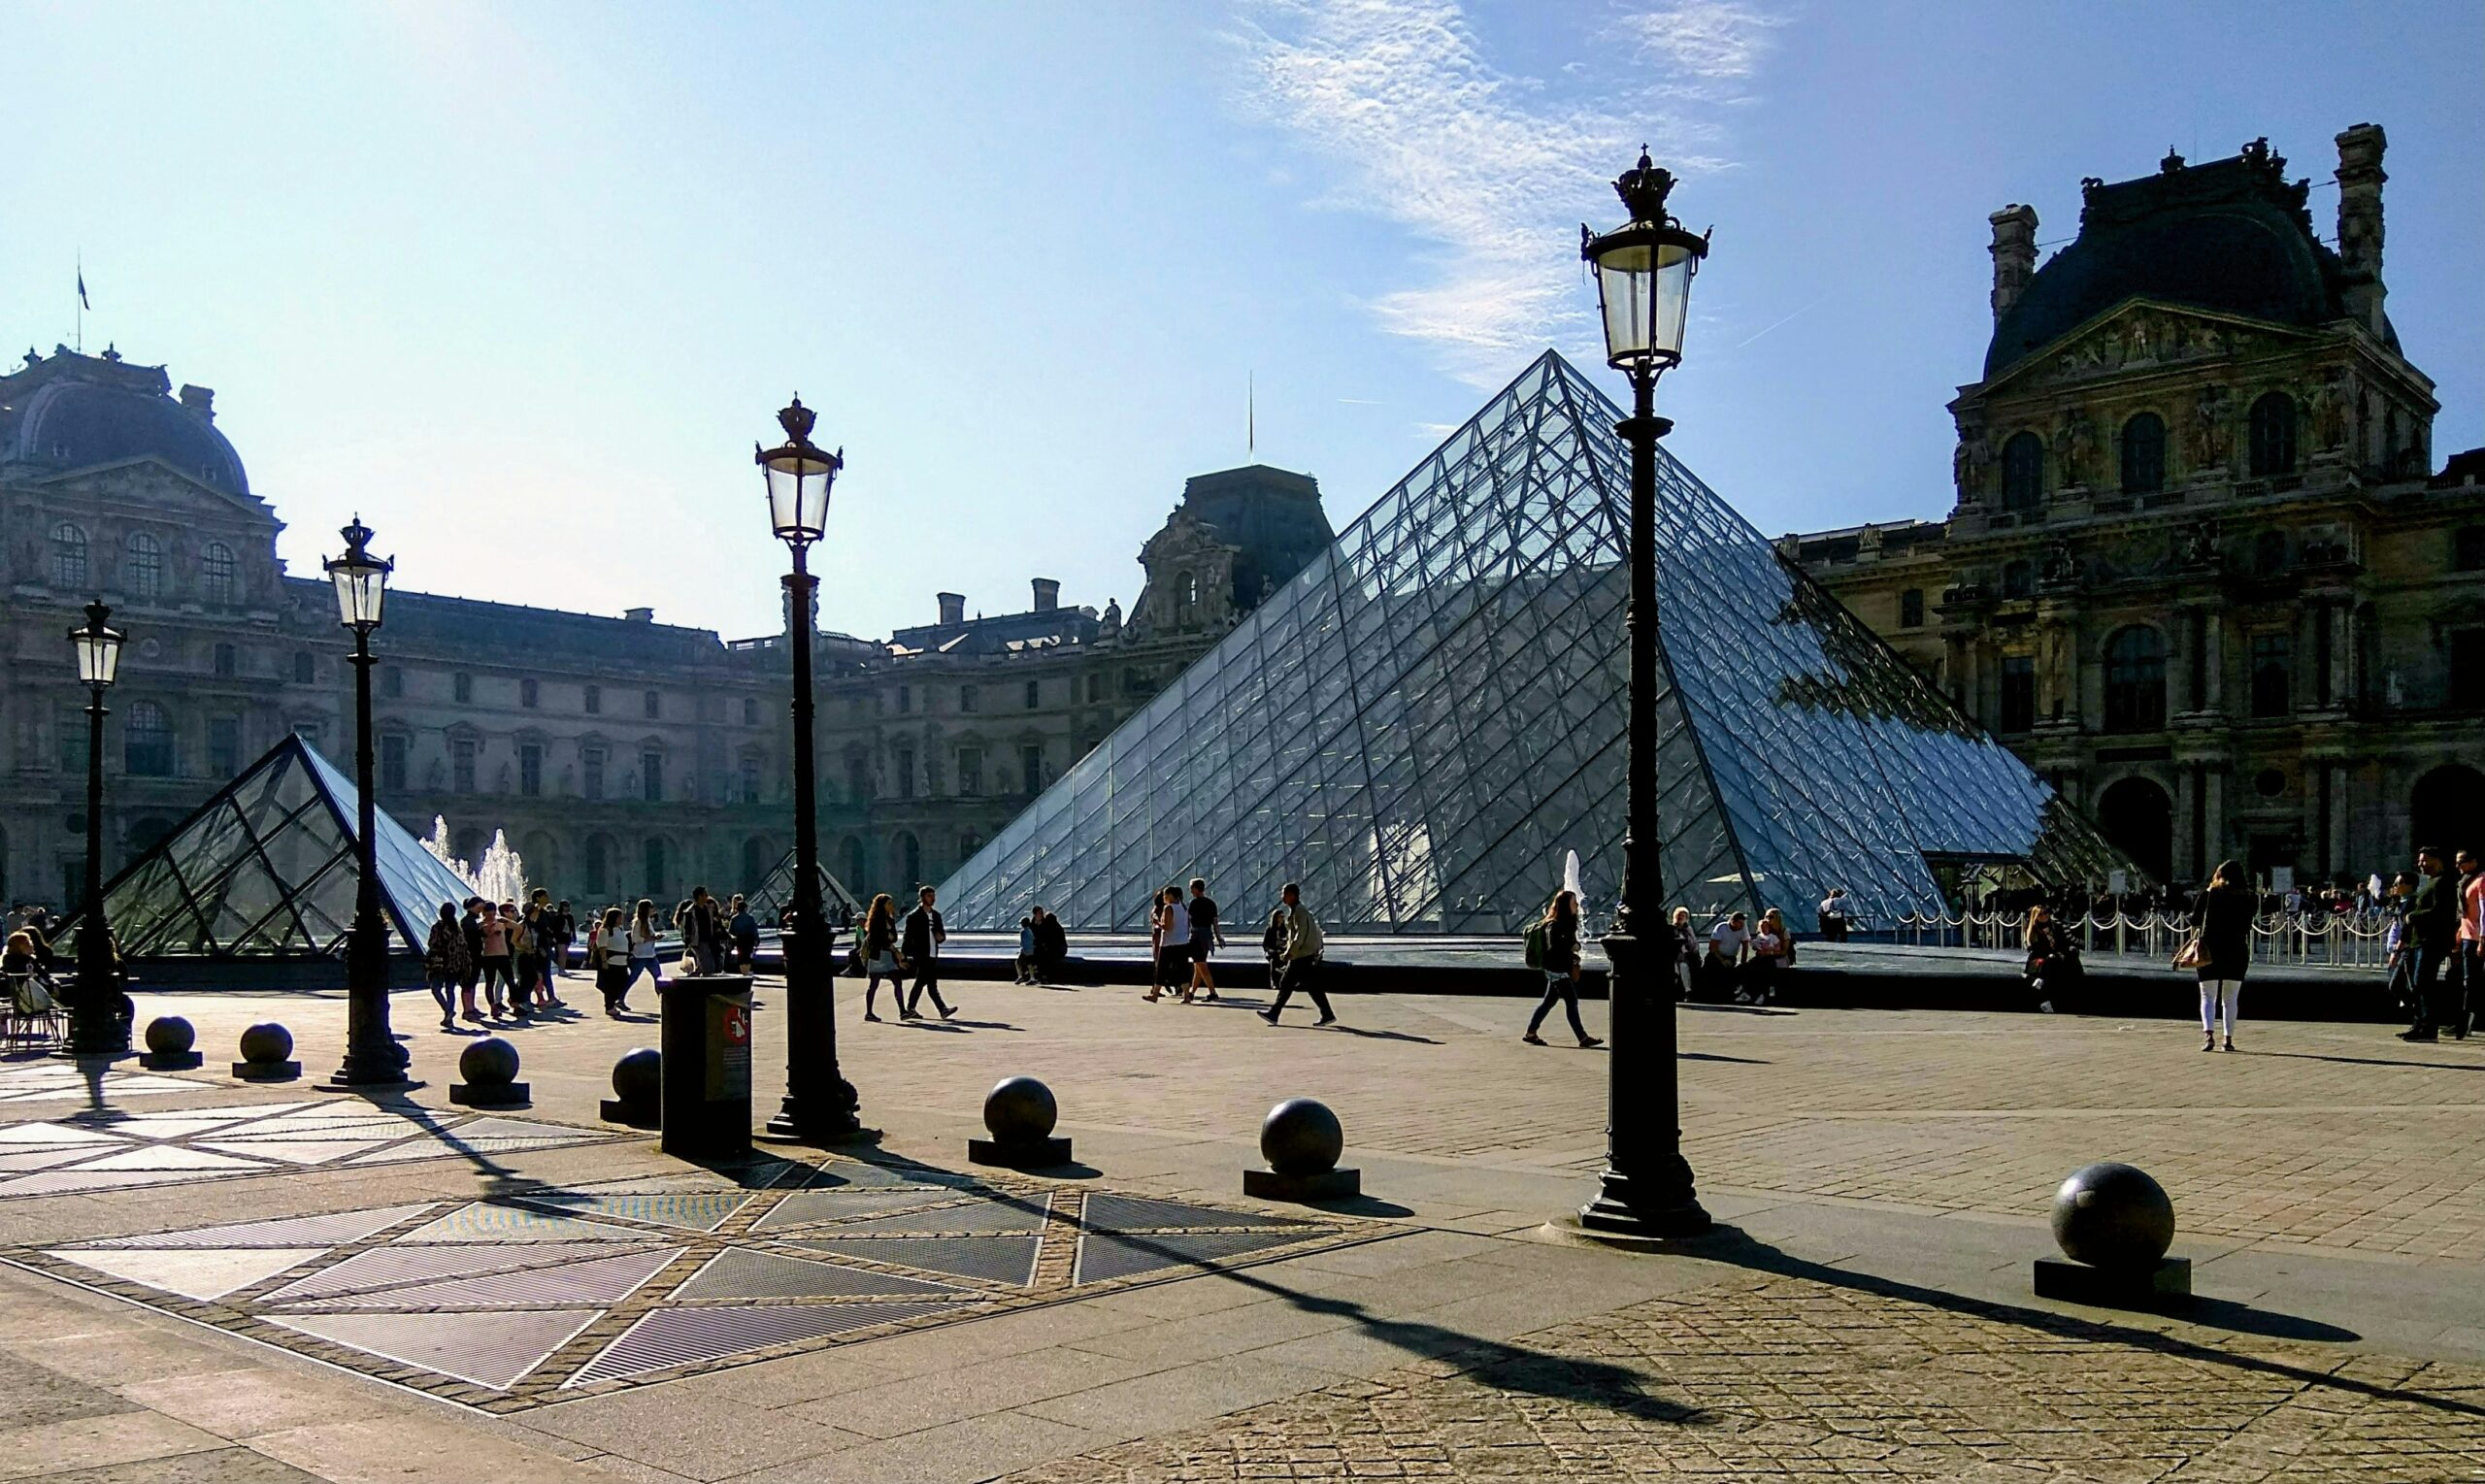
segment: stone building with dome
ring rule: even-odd
[[[99,594],[129,638],[106,730],[108,877],[290,731],[343,765],[353,756],[350,649],[326,580],[290,575],[275,550],[282,520],[251,484],[207,388],[174,384],[163,369],[61,348],[0,376],[0,578],[10,601],[0,627],[0,900],[76,907],[83,885],[87,722],[65,634]],[[375,645],[374,724],[379,804],[419,835],[441,816],[459,854],[476,859],[496,830],[521,851],[531,878],[584,905],[646,895],[670,903],[700,882],[724,892],[756,886],[789,848],[788,650],[783,634],[738,640],[658,621],[647,607],[609,618],[414,591],[421,576],[401,571]],[[1140,556],[1145,578],[1132,610],[1062,606],[1058,582],[1035,578],[1026,611],[969,617],[963,595],[938,594],[938,621],[877,641],[824,632],[816,642],[821,836],[831,869],[863,893],[939,880],[1330,539],[1314,481],[1255,465],[1198,478]]]
[[[2196,164],[2170,153],[2154,174],[2117,182],[2085,180],[2077,238],[2039,265],[2036,209],[2015,203],[1991,215],[1994,331],[1981,375],[1953,400],[1955,503],[1944,520],[1910,520],[1785,537],[1780,547],[2080,806],[2142,867],[2164,880],[2198,881],[2222,857],[2328,881],[2406,868],[2416,843],[2485,844],[2485,449],[2433,461],[2434,389],[2384,310],[2382,128],[2361,123],[2337,135],[2336,247],[2317,237],[2304,181],[2260,140],[2230,158]]]

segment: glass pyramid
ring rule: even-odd
[[[106,915],[124,959],[201,956],[222,958],[342,956],[354,912],[359,869],[354,844],[358,799],[354,784],[295,735],[287,736],[105,887]],[[441,903],[464,901],[473,891],[381,809],[376,816],[376,854],[393,953],[420,955]]]
[[[762,883],[747,895],[748,906],[765,932],[773,930],[792,902],[797,876],[793,850],[789,850]],[[832,920],[836,919],[842,907],[849,919],[859,920],[864,911],[864,904],[823,865],[818,868],[822,908]]]
[[[1039,798],[941,888],[953,926],[1004,929],[1040,903],[1077,929],[1137,931],[1152,890],[1202,875],[1235,921],[1256,919],[1292,879],[1334,933],[1512,934],[1540,913],[1575,849],[1590,918],[1604,920],[1618,896],[1624,800],[1629,458],[1614,405],[1549,350],[1342,534],[1334,544]],[[1844,885],[1868,926],[1942,905],[1941,874],[1971,868],[2016,870],[2049,882],[2096,877],[2128,865],[2015,756],[1991,739],[1662,448],[1658,464],[1660,854],[1665,901],[1699,915],[1777,906],[1799,931],[1813,929],[1826,891]]]

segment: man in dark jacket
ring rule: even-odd
[[[463,998],[465,1019],[480,1024],[482,1018],[477,1008],[476,993],[480,973],[483,939],[479,908],[482,906],[480,897],[468,897],[458,925],[467,948],[467,955],[460,986]]]
[[[939,950],[945,940],[944,923],[935,906],[936,894],[934,888],[927,886],[920,888],[918,907],[906,918],[903,927],[902,953],[915,973],[911,991],[900,1006],[901,1018],[921,1018],[917,1006],[927,991],[943,1019],[952,1018],[955,1008],[943,1001],[938,984]]]
[[[2419,880],[2405,915],[2406,942],[2413,964],[2414,1024],[2399,1038],[2410,1041],[2435,1041],[2442,1025],[2452,1026],[2455,1035],[2464,1036],[2467,1024],[2465,998],[2454,985],[2447,994],[2439,982],[2441,971],[2455,951],[2459,910],[2456,883],[2446,873],[2443,853],[2429,845],[2418,852]]]
[[[1038,905],[1033,910],[1034,960],[1038,982],[1057,982],[1067,962],[1068,950],[1066,932],[1059,917]]]

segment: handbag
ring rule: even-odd
[[[2213,967],[2211,959],[2200,935],[2195,934],[2179,948],[2172,961],[2172,967],[2177,970],[2204,971]]]

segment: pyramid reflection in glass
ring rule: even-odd
[[[764,1157],[737,1170],[662,1174],[490,1198],[226,1224],[17,1252],[10,1261],[486,1410],[503,1411],[1060,1299],[1113,1285],[1176,1278],[1371,1237],[1342,1218],[1276,1216],[1200,1204],[977,1178],[912,1165],[834,1160],[818,1166]]]
[[[1555,353],[1547,352],[1343,532],[1333,544],[1064,775],[941,887],[950,926],[1005,930],[1042,904],[1077,929],[1134,931],[1154,889],[1204,875],[1232,922],[1257,918],[1291,879],[1334,932],[1510,934],[1540,913],[1574,849],[1592,918],[1618,896],[1625,801],[1629,458],[1612,403]],[[1807,930],[1828,888],[1843,884],[1872,924],[1941,905],[1937,870],[1950,863],[2016,864],[2048,880],[2098,878],[2126,864],[2028,768],[1972,722],[1663,449],[1658,458],[1659,693],[1650,704],[1659,741],[1661,865],[1666,899],[1704,913],[1775,906]]]

